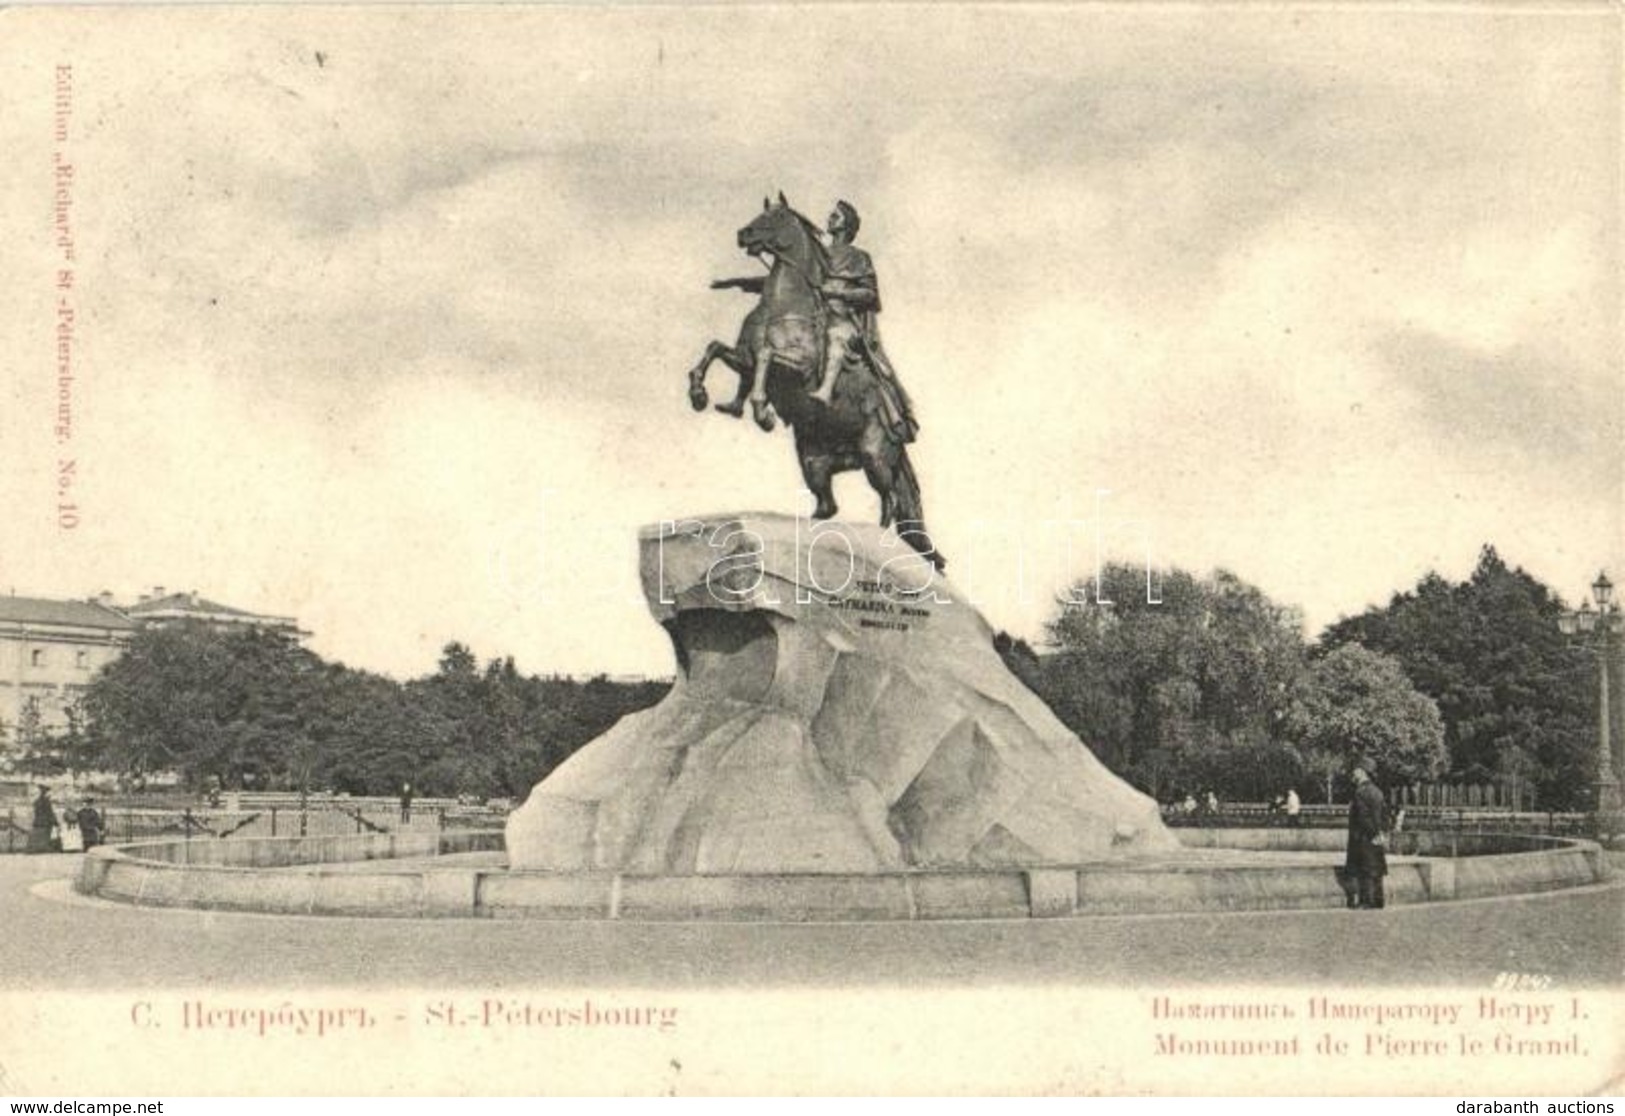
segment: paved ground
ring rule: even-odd
[[[1427,984],[1484,987],[1503,971],[1550,976],[1558,987],[1625,986],[1625,878],[1603,887],[1541,896],[1395,908],[1380,912],[1323,911],[1086,918],[1076,920],[848,925],[759,925],[425,921],[271,916],[136,908],[77,897],[68,887],[78,856],[0,856],[0,988],[117,989],[193,986],[374,987],[424,984],[493,987],[559,986],[700,988],[870,985],[903,987],[1084,984]]]

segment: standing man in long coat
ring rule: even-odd
[[[87,797],[83,806],[76,815],[77,824],[83,838],[83,849],[87,851],[103,843],[104,821],[101,814],[95,807],[95,798]]]
[[[1386,850],[1388,823],[1386,805],[1382,792],[1370,778],[1364,765],[1354,767],[1352,774],[1355,790],[1350,806],[1345,874],[1355,885],[1355,889],[1349,896],[1349,907],[1359,909],[1381,909],[1385,906],[1384,879],[1386,872]]]

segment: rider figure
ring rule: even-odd
[[[876,379],[887,425],[902,442],[913,442],[918,431],[909,400],[881,344],[876,318],[881,308],[875,269],[868,254],[853,244],[861,220],[854,207],[844,200],[836,202],[826,224],[831,240],[828,250],[830,270],[821,288],[828,313],[824,365],[818,386],[810,395],[828,406],[832,401],[835,384],[842,366],[849,359],[868,360]],[[766,282],[761,276],[713,281],[712,289],[735,289],[760,294]],[[742,382],[739,396],[731,402],[717,405],[717,410],[738,417],[743,414],[749,384]]]
[[[856,209],[843,199],[836,202],[826,224],[831,240],[828,250],[830,265],[828,277],[822,288],[829,314],[825,360],[821,381],[811,396],[827,405],[831,402],[838,374],[846,360],[867,358],[877,381],[887,424],[903,442],[913,441],[918,431],[907,395],[881,345],[876,318],[881,306],[875,269],[868,254],[853,244],[861,222]]]

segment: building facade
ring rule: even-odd
[[[166,593],[163,587],[156,587],[152,593],[142,595],[137,603],[120,610],[139,627],[162,627],[185,623],[201,624],[217,630],[232,630],[252,627],[279,631],[296,638],[302,638],[310,633],[299,630],[296,618],[253,613],[202,598],[197,591]]]
[[[100,668],[116,659],[140,629],[196,622],[218,630],[267,627],[301,639],[310,634],[300,630],[295,618],[252,613],[204,599],[197,592],[167,593],[160,587],[126,608],[115,605],[109,592],[90,600],[73,601],[0,595],[0,769],[16,758],[16,728],[30,718],[45,731],[58,731],[68,726],[68,711]]]
[[[0,740],[11,741],[18,725],[31,710],[43,729],[60,729],[67,725],[67,711],[100,667],[116,659],[138,629],[135,621],[100,601],[64,601],[0,595]]]

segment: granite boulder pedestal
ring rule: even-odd
[[[982,615],[907,544],[878,527],[767,514],[733,514],[664,523],[639,533],[641,581],[650,609],[673,639],[678,667],[674,688],[656,707],[627,717],[556,769],[509,819],[506,842],[512,869],[650,875],[853,874],[1056,865],[1166,853],[1179,847],[1151,800],[1116,777],[1004,666]]]

